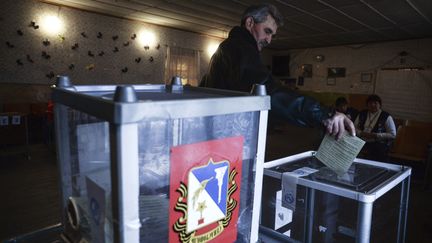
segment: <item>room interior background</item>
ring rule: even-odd
[[[210,58],[210,54],[223,39],[187,31],[116,17],[107,13],[103,14],[48,3],[36,0],[2,0],[0,4],[0,82],[0,112],[18,112],[28,117],[28,127],[30,143],[43,141],[46,118],[47,104],[50,98],[50,85],[55,84],[55,75],[68,75],[74,84],[100,85],[105,84],[163,84],[168,82],[172,73],[168,72],[169,63],[173,60],[173,69],[181,73],[186,82],[194,86],[206,71]],[[432,38],[410,40],[312,48],[284,50],[267,49],[263,50],[263,60],[270,69],[274,68],[273,60],[275,56],[285,56],[288,61],[283,67],[289,71],[284,75],[274,75],[289,87],[314,96],[325,104],[331,105],[338,95],[347,96],[354,107],[363,108],[365,99],[369,94],[376,93],[382,96],[385,109],[398,119],[417,120],[432,123],[432,77],[431,73],[432,57]],[[282,134],[284,143],[277,144],[282,152],[299,150],[303,151],[306,146],[311,146],[310,141],[319,138],[305,139],[304,144],[299,144],[298,137],[304,138],[308,131],[302,129],[295,135],[286,132]],[[25,140],[25,131],[22,123],[16,130],[11,130],[8,142],[12,142],[12,136],[17,144],[23,144]],[[63,25],[47,27],[43,20],[49,16],[55,16]],[[192,73],[187,70],[191,65],[196,66]],[[48,179],[54,175],[40,176]],[[418,140],[418,132],[412,137]],[[19,233],[24,233],[29,229],[22,229]],[[183,65],[182,61],[187,61],[188,65]],[[189,74],[196,77],[189,79]],[[12,180],[7,177],[5,181]],[[30,183],[26,182],[24,188]]]
[[[45,103],[50,99],[49,85],[54,84],[56,75],[69,75],[74,84],[124,84],[167,83],[174,72],[183,76],[184,82],[195,86],[206,71],[212,53],[222,39],[186,31],[81,10],[32,0],[4,0],[0,12],[0,22],[3,33],[0,37],[2,45],[1,50],[0,102],[4,104],[13,103]],[[285,75],[275,75],[275,77],[301,91],[308,92],[327,105],[331,105],[336,96],[351,94],[351,99],[354,106],[363,107],[364,95],[375,93],[384,96],[384,106],[398,118],[432,121],[432,90],[431,86],[432,38],[422,39],[303,49],[282,50],[266,49],[263,53],[263,60],[270,69],[276,64],[271,62],[275,56],[287,56],[289,61],[282,66],[289,70]],[[343,71],[332,76],[331,70]]]
[[[365,99],[368,94],[375,93],[383,97],[383,108],[387,110],[395,117],[401,119],[411,119],[425,121],[432,121],[432,38],[388,42],[326,47],[322,48],[298,49],[283,51],[265,51],[264,61],[270,66],[274,56],[290,56],[289,71],[289,76],[276,76],[280,79],[294,82],[296,90],[319,93],[314,95],[328,105],[332,104],[338,96],[351,94],[350,101],[357,108],[365,108]],[[344,73],[339,75],[328,72],[335,68],[344,68]],[[310,65],[310,71],[305,73],[304,69],[305,65]]]

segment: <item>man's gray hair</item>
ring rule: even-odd
[[[249,17],[253,18],[254,22],[259,23],[266,21],[268,15],[272,16],[273,17],[275,21],[277,26],[279,27],[283,25],[283,17],[276,7],[274,5],[268,4],[262,4],[260,5],[253,5],[247,8],[244,12],[242,16],[241,22],[241,26],[245,26],[246,19]]]

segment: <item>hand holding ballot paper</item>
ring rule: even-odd
[[[321,143],[319,148],[315,156],[319,160],[339,175],[342,175],[347,172],[356,157],[365,143],[366,142],[357,137],[349,135],[346,132],[339,140],[333,139],[335,138],[327,134],[325,136]]]
[[[334,172],[332,175],[343,178],[363,146],[365,142],[356,136],[352,136],[345,132],[337,141],[333,135],[326,134],[315,156],[319,160]],[[299,177],[306,176],[315,172],[319,173],[325,171],[320,169],[319,171],[306,167],[289,172],[284,172],[282,176],[282,193],[281,206],[294,211],[296,207],[296,202],[297,186]],[[328,170],[325,166],[323,168]]]

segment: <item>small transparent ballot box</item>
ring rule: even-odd
[[[260,231],[263,235],[285,242],[323,242],[327,243],[348,242],[364,243],[369,242],[404,242],[406,226],[411,168],[402,166],[360,159],[355,159],[348,171],[342,175],[336,174],[317,159],[314,151],[310,151],[265,163],[263,186],[261,226]]]
[[[270,104],[270,99],[260,85],[256,90],[257,96],[244,93],[183,86],[178,82],[168,85],[98,86],[73,86],[67,77],[59,77],[53,92],[53,99],[55,103],[55,117],[61,178],[64,232],[62,236],[74,242],[121,242],[125,243],[150,242],[257,242],[258,236],[259,213],[262,180],[267,114]]]

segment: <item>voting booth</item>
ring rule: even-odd
[[[405,238],[411,168],[404,166],[359,159],[355,159],[345,174],[338,174],[318,160],[315,151],[310,151],[265,163],[262,203],[262,214],[260,230],[263,234],[282,241],[293,242],[362,242],[404,242]]]
[[[203,242],[211,240],[218,242],[256,242],[258,238],[259,214],[264,157],[264,152],[268,110],[270,106],[270,98],[265,94],[265,86],[256,86],[252,94],[182,86],[179,78],[174,78],[171,85],[87,86],[73,86],[67,77],[59,77],[53,92],[59,161],[61,177],[64,237],[75,242],[122,242],[126,243],[149,242]]]

